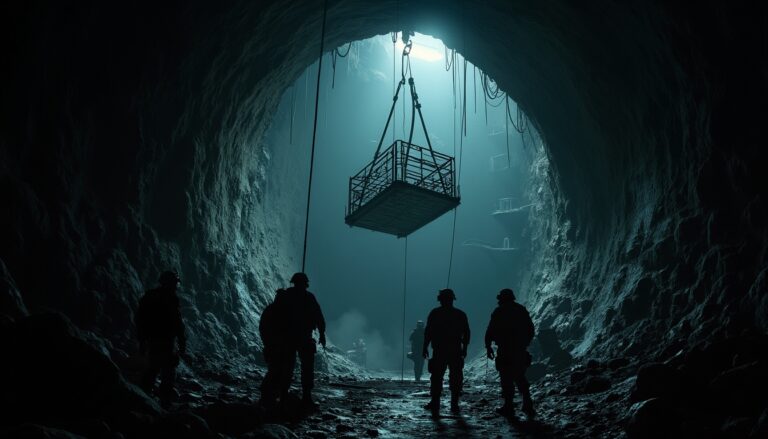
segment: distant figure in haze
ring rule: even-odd
[[[141,384],[145,391],[151,395],[158,375],[162,378],[159,389],[160,404],[166,409],[170,406],[175,378],[175,373],[180,357],[186,350],[186,338],[185,329],[180,310],[179,299],[176,293],[180,280],[178,274],[172,271],[166,271],[161,274],[158,287],[146,292],[140,301],[135,320],[141,352],[147,357],[148,364],[143,376]],[[178,342],[178,353],[176,349],[176,342]]]
[[[502,393],[505,403],[497,412],[508,417],[514,416],[513,398],[516,384],[523,398],[523,412],[531,418],[535,415],[528,382],[524,373],[531,363],[531,355],[527,352],[527,348],[534,336],[534,327],[529,314],[523,306],[516,302],[515,295],[511,289],[502,289],[497,296],[499,306],[493,311],[485,336],[485,343],[488,359],[496,359],[496,367],[499,373]],[[495,355],[492,346],[492,342],[496,343],[498,350]]]
[[[320,307],[314,295],[308,291],[309,279],[305,273],[295,273],[290,280],[293,286],[284,291],[286,312],[285,319],[286,328],[285,341],[289,354],[287,358],[290,362],[286,367],[293,372],[297,352],[301,363],[301,383],[303,394],[303,402],[308,408],[313,408],[317,405],[312,401],[311,392],[314,386],[314,356],[316,352],[316,343],[311,334],[316,328],[319,332],[319,343],[325,348],[326,344],[325,331],[325,321]],[[288,377],[288,382],[283,384],[285,389],[289,388],[292,375]]]
[[[431,401],[424,407],[435,412],[439,411],[443,380],[446,369],[450,369],[449,380],[449,386],[451,393],[451,410],[455,412],[459,410],[459,399],[463,383],[463,367],[470,338],[470,331],[466,314],[462,311],[453,307],[453,303],[456,298],[454,292],[450,289],[444,289],[439,292],[438,299],[441,305],[430,312],[425,330],[423,349],[423,357],[428,359],[428,346],[432,344],[433,356],[428,365],[428,369],[431,374],[431,386],[430,391]]]
[[[361,367],[365,368],[367,365],[367,348],[365,342],[361,337],[358,340],[354,342],[352,346],[352,350],[348,351],[348,355],[352,361]]]
[[[411,333],[409,338],[411,345],[411,354],[409,358],[414,362],[414,373],[416,382],[420,382],[423,370],[424,356],[420,354],[423,352],[424,342],[424,334],[425,332],[423,320],[417,321],[416,326]]]
[[[289,330],[287,324],[289,312],[286,297],[287,291],[281,288],[277,290],[275,297],[272,303],[267,306],[262,313],[259,324],[259,330],[264,348],[263,353],[268,369],[261,386],[261,404],[268,409],[274,406],[278,397],[284,403],[292,378],[296,353],[289,345],[287,337]]]

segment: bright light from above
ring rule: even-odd
[[[419,40],[425,37],[419,34],[415,37],[410,37],[413,42],[410,57],[428,62],[435,62],[444,58],[441,52],[431,47],[418,43]],[[404,45],[398,33],[398,39],[396,43],[396,49],[398,54],[402,53]],[[439,41],[431,38],[429,38],[434,41]]]

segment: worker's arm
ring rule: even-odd
[[[432,340],[432,335],[433,321],[432,312],[428,317],[424,333],[424,339],[423,341],[422,356],[427,359],[429,355],[428,351],[428,347]]]
[[[463,326],[464,326],[463,330],[464,334],[463,341],[463,345],[462,356],[465,357],[467,356],[467,352],[468,346],[470,342],[470,337],[471,333],[466,314],[463,314]]]
[[[495,339],[496,325],[496,311],[492,315],[485,334],[485,345],[487,353],[487,357],[490,359],[494,359],[495,355],[492,347],[492,343]]]
[[[324,317],[321,309],[316,299],[313,294],[312,299],[313,303],[315,318],[315,323],[319,333],[319,342],[324,348],[326,345],[326,339],[325,335],[326,325]]]
[[[187,345],[187,341],[185,325],[181,313],[180,306],[176,298],[176,314],[175,318],[176,322],[176,335],[178,339],[179,350],[182,354],[186,352]]]
[[[529,313],[525,310],[526,327],[528,334],[528,345],[533,340],[535,333],[535,328]]]

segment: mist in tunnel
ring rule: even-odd
[[[408,236],[407,275],[404,238],[344,224],[349,194],[349,179],[371,161],[380,139],[402,70],[402,39],[398,37],[396,46],[388,35],[350,43],[325,57],[321,77],[316,154],[313,175],[306,269],[329,321],[331,341],[346,351],[360,338],[367,342],[369,367],[400,371],[403,333],[406,341],[417,320],[424,320],[436,303],[437,291],[449,286],[458,296],[457,306],[467,311],[475,338],[471,352],[483,349],[481,339],[500,288],[518,288],[529,266],[531,197],[531,165],[543,153],[531,126],[516,127],[517,119],[525,119],[516,104],[505,97],[493,80],[439,40],[426,35],[415,34],[409,63],[434,151],[455,157],[461,204],[455,213],[450,211]],[[266,141],[273,163],[293,163],[294,185],[307,181],[318,62],[308,67],[283,95]],[[407,140],[411,126],[412,102],[406,85],[399,95],[392,121],[383,138],[383,150],[396,139]],[[416,115],[413,144],[428,147],[422,128]],[[304,208],[305,187],[298,189],[293,212],[300,213]],[[356,325],[345,324],[360,317],[363,321]],[[520,299],[525,302],[526,292],[519,288]],[[461,119],[466,116],[466,130]]]

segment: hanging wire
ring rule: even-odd
[[[289,144],[292,144],[293,133],[293,129],[295,114],[295,101],[296,83],[291,87],[291,114],[290,119],[289,140]]]
[[[448,271],[446,283],[446,288],[449,288],[452,274],[452,266],[454,254],[456,229],[458,206],[453,209],[454,215],[452,225],[451,242]],[[459,134],[459,147],[457,165],[457,186],[460,190],[461,173],[463,161],[463,140],[466,134],[466,125],[460,126],[459,130],[463,131],[463,135]],[[464,59],[464,73],[463,78],[459,74],[459,85],[463,79],[463,89],[464,87],[463,100],[461,93],[458,98],[461,100],[462,124],[466,123],[466,59]],[[454,157],[456,157],[456,126],[455,122],[457,118],[455,110],[454,113]],[[455,87],[454,92],[455,95]]]
[[[505,138],[506,148],[508,163],[508,167],[511,167],[511,163],[509,143],[509,123],[510,121],[509,112],[508,97],[507,99],[507,105],[505,105]]]
[[[466,80],[467,72],[467,61],[464,57],[463,84],[463,88],[462,111],[462,116],[463,134],[465,138],[467,134],[467,125],[466,110],[467,88]]]
[[[527,127],[526,119],[524,113],[520,109],[516,102],[516,118],[517,122],[513,121],[511,117],[511,112],[509,108],[509,102],[510,98],[506,95],[506,114],[508,119],[512,124],[514,128],[518,133],[522,134]]]
[[[332,89],[335,88],[335,76],[336,70],[337,58],[344,58],[348,56],[352,47],[353,43],[351,41],[347,46],[346,51],[343,52],[339,50],[339,48],[334,49],[331,53],[332,76]]]
[[[310,167],[308,185],[307,202],[305,224],[303,249],[302,264],[302,272],[305,272],[306,262],[310,208],[312,184],[317,128],[318,114],[320,91],[320,84],[322,68],[322,64],[324,49],[324,41],[328,0],[325,0],[324,3],[320,44],[320,56],[318,62],[317,87],[316,92],[314,120],[310,161]]]
[[[402,339],[401,371],[401,381],[404,381],[405,348],[405,337],[406,315],[406,303],[407,281],[407,271],[408,265],[407,261],[408,251],[408,238],[406,235],[405,239],[404,252],[404,262],[403,285],[403,301],[402,324],[402,329],[401,333]]]
[[[307,112],[308,92],[308,83],[309,69],[308,67],[306,71],[305,69],[305,91],[304,106],[304,110],[303,121],[306,122]]]
[[[445,70],[448,71],[452,69],[453,65],[454,53],[454,49],[450,50],[450,58],[449,55],[449,49],[444,44],[445,62]]]

